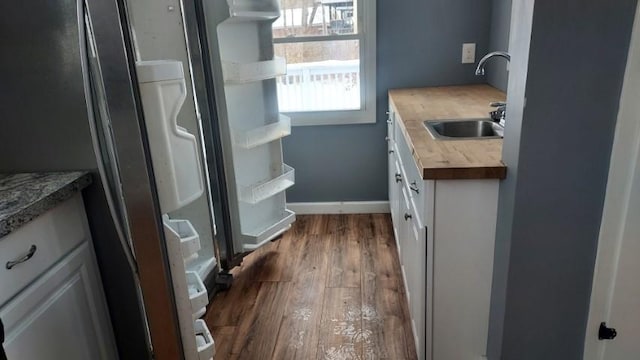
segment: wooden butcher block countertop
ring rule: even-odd
[[[504,101],[506,97],[504,93],[488,85],[467,85],[463,86],[437,87],[389,90],[390,101],[395,113],[395,118],[408,144],[418,168],[422,169],[423,179],[502,179],[506,177],[506,167],[502,161],[502,139],[462,140],[435,140],[423,125],[423,121],[430,120],[488,118],[488,114],[492,109],[489,104],[496,101]]]

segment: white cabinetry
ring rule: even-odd
[[[389,163],[389,198],[393,223],[408,300],[418,359],[439,360],[462,359],[476,360],[485,355],[487,337],[499,180],[495,179],[463,180],[422,180],[422,170],[417,167],[412,151],[405,138],[398,113],[391,107],[389,113],[388,141]]]
[[[12,279],[11,284],[20,284],[20,288],[11,288],[12,294],[1,290],[4,301],[0,302],[0,317],[5,327],[5,339],[4,346],[8,359],[57,359],[74,360],[97,359],[108,360],[117,358],[112,332],[98,271],[93,251],[81,197],[78,195],[0,240],[0,257],[2,261],[2,279]],[[27,252],[32,244],[48,244],[43,248],[36,247],[32,258],[7,270],[5,263],[24,254],[20,252],[7,253],[3,250],[23,247]],[[50,258],[47,248],[62,255],[40,273],[32,278],[31,271]]]

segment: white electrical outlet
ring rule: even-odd
[[[465,64],[471,64],[475,63],[476,44],[474,43],[464,43],[462,49],[462,63]]]

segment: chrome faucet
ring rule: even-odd
[[[509,53],[502,51],[497,51],[489,53],[480,60],[476,69],[475,75],[480,76],[485,75],[485,68],[486,62],[490,59],[494,57],[502,57],[510,61],[511,57]]]
[[[507,104],[506,102],[493,102],[489,105],[494,108],[495,108],[495,110],[490,112],[490,117],[493,121],[498,123],[502,126],[504,127],[505,123]]]
[[[503,102],[494,102],[489,105],[497,109],[491,112],[490,111],[490,116],[493,121],[498,123],[504,127],[506,115],[507,103]],[[510,61],[511,57],[509,53],[502,51],[496,51],[490,53],[486,55],[479,61],[475,74],[479,76],[485,75],[485,70],[486,62],[490,59],[494,57],[502,57]]]

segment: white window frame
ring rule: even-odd
[[[353,0],[357,2],[358,30],[357,34],[313,36],[286,38],[274,38],[274,44],[281,44],[305,42],[322,41],[360,40],[360,90],[361,108],[357,110],[335,110],[300,112],[283,112],[290,117],[293,126],[339,125],[354,124],[370,124],[376,122],[376,0]]]

